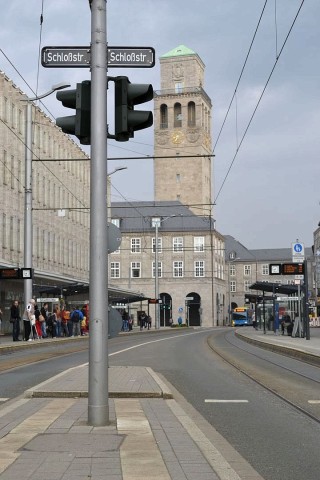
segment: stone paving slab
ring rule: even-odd
[[[134,398],[144,397],[155,398],[172,398],[172,394],[168,388],[156,374],[153,370],[147,367],[135,367],[117,366],[108,368],[109,382],[109,398],[121,397]],[[28,397],[68,397],[72,398],[77,397],[88,397],[88,363],[80,366],[72,368],[67,371],[60,374],[51,379],[40,384],[26,391],[25,394]]]
[[[174,400],[163,397],[171,392],[163,381],[149,368],[139,367],[110,367],[110,385],[117,389],[119,397],[109,399],[109,426],[94,427],[87,424],[88,401],[78,393],[86,391],[87,365],[71,369],[34,388],[27,398],[20,398],[0,407],[0,480],[86,480],[195,480],[262,480],[259,475],[252,475],[252,470],[246,469],[241,478],[194,422]],[[48,395],[38,398],[30,394],[35,391],[54,394],[54,388],[66,392],[77,392],[74,398],[52,398]],[[137,394],[146,393],[145,398],[133,398],[135,388]],[[132,395],[132,399],[126,395],[125,387]],[[147,393],[158,393],[158,399]],[[120,397],[119,389],[124,390],[124,396]]]

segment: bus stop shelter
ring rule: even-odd
[[[262,294],[245,294],[246,300],[255,305],[255,312],[257,317],[257,306],[262,303],[262,309],[263,329],[266,334],[266,315],[268,311],[267,305],[272,305],[272,315],[274,324],[272,329],[276,332],[279,327],[279,314],[278,305],[281,298],[283,302],[285,297],[290,305],[291,313],[294,312],[293,319],[298,321],[300,326],[299,331],[300,336],[306,337],[306,339],[310,339],[309,316],[307,296],[305,294],[305,290],[304,286],[288,284],[283,284],[268,282],[254,282],[248,289],[262,292]],[[297,323],[293,332],[297,331]],[[302,323],[299,322],[303,319]]]

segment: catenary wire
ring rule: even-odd
[[[265,85],[260,96],[252,114],[242,137],[238,147],[235,153],[225,176],[218,192],[214,200],[215,204],[223,188],[232,168],[237,157],[239,151],[246,136],[255,115],[263,97],[269,83],[279,60],[293,28],[301,10],[305,0],[302,1],[293,21],[287,34],[277,57],[274,63]]]
[[[218,143],[225,124],[231,108],[231,106],[236,95],[237,91],[239,85],[245,69],[247,63],[258,31],[264,12],[267,4],[268,0],[265,0],[265,2],[256,27],[252,40],[243,65],[240,74],[233,94],[228,107],[227,111],[220,129],[215,143],[213,149],[212,154],[215,150]]]

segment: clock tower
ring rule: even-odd
[[[198,54],[186,47],[181,45],[160,57],[161,90],[154,93],[154,130],[155,134],[154,161],[154,175],[155,201],[171,201],[178,200],[189,207],[196,214],[201,215],[212,216],[212,171],[211,114],[212,104],[203,87],[204,81],[204,65]]]

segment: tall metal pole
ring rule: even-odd
[[[159,226],[157,221],[156,220],[155,229],[155,297],[156,301],[158,301],[159,297],[159,287],[158,266],[158,228]],[[155,328],[158,329],[160,328],[159,307],[159,304],[157,303],[155,305]]]
[[[106,0],[92,0],[91,7],[91,163],[90,186],[90,320],[89,355],[88,417],[88,424],[95,426],[103,426],[109,424],[108,387],[108,289],[107,238],[107,86],[107,72],[106,53],[107,49],[106,20]]]
[[[307,266],[308,266],[307,260],[304,260],[304,302],[305,322],[305,328],[304,328],[306,340],[310,340],[310,333],[309,314],[309,308],[308,287],[308,270]]]
[[[24,268],[32,268],[33,240],[33,236],[32,229],[33,231],[32,210],[32,103],[27,100],[26,109],[26,134],[25,143],[25,200],[24,223]],[[24,300],[25,308],[32,297],[33,291],[32,292],[33,282],[32,278],[30,279],[24,279]]]
[[[230,260],[227,264],[228,272],[227,278],[228,284],[228,326],[232,325],[231,324],[231,300],[230,283]]]

